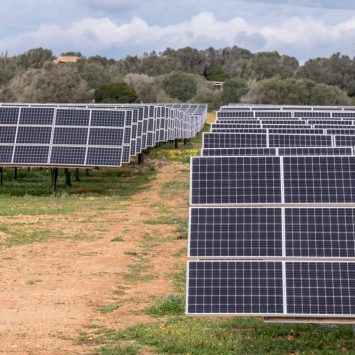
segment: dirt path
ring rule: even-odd
[[[182,249],[186,246],[186,240],[176,240],[176,226],[155,224],[146,222],[160,219],[173,211],[175,215],[186,218],[188,210],[188,191],[184,190],[164,196],[161,188],[164,183],[178,181],[188,182],[187,166],[181,163],[159,163],[156,177],[147,190],[134,195],[123,210],[108,212],[100,222],[106,230],[99,238],[92,241],[57,241],[3,249],[0,252],[0,353],[43,354],[89,354],[94,349],[86,344],[78,344],[77,340],[81,332],[93,325],[115,328],[122,328],[139,323],[155,321],[143,313],[144,308],[155,298],[159,298],[172,291],[172,274],[176,273],[185,260]]]

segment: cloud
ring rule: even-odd
[[[151,25],[138,16],[125,23],[117,23],[107,17],[99,18],[85,18],[65,27],[54,25],[42,25],[37,29],[0,42],[0,51],[8,50],[11,54],[22,52],[31,48],[41,46],[53,49],[57,53],[69,50],[80,51],[87,55],[102,54],[117,57],[129,54],[140,54],[146,51],[161,51],[167,47],[178,48],[189,46],[200,48],[205,48],[213,46],[218,48],[235,45],[247,48],[254,51],[275,50],[297,57],[302,60],[312,57],[327,55],[337,52],[342,52],[351,55],[353,50],[352,46],[355,36],[355,17],[334,25],[330,25],[310,17],[294,17],[284,21],[267,25],[251,23],[240,17],[236,17],[226,21],[218,20],[212,12],[202,12],[189,20],[172,25],[163,26]],[[109,3],[114,1],[106,0],[101,0]]]

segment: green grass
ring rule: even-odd
[[[100,311],[102,314],[106,314],[111,313],[118,309],[121,306],[116,303],[115,303],[101,307]]]
[[[152,324],[142,324],[120,331],[113,331],[100,338],[100,343],[105,345],[101,349],[109,346],[113,354],[118,350],[114,345],[124,341],[133,341],[137,348],[148,347],[154,349],[153,353],[166,354],[241,354],[339,354],[347,353],[352,354],[355,347],[355,339],[353,338],[351,326],[298,325],[270,325],[256,319],[246,318],[242,319],[238,318],[195,318],[184,316],[171,316],[168,320]]]
[[[179,190],[188,191],[189,189],[189,183],[177,181],[173,181],[165,183],[164,183],[161,188],[161,190],[163,193],[168,192],[173,192]]]
[[[171,216],[166,216],[159,219],[153,220],[146,220],[144,223],[148,225],[175,225],[176,227],[177,239],[187,239],[188,231],[188,220],[177,216],[169,215]]]
[[[118,236],[112,239],[111,238],[111,242],[122,242],[125,240],[120,236]]]
[[[156,317],[171,315],[180,315],[184,314],[185,310],[185,299],[182,295],[172,294],[164,297],[164,298],[154,301],[152,305],[145,310],[146,314]]]
[[[117,169],[94,170],[90,172],[90,176],[82,176],[80,182],[71,181],[74,185],[70,188],[64,186],[63,176],[60,176],[58,183],[58,190],[56,194],[52,194],[50,183],[50,174],[48,170],[44,169],[34,169],[30,171],[23,169],[19,169],[19,179],[15,181],[9,171],[9,169],[5,169],[5,174],[4,185],[0,187],[0,216],[7,216],[30,215],[34,216],[43,215],[64,215],[73,213],[84,208],[103,212],[113,208],[118,209],[124,200],[125,202],[130,196],[147,188],[148,183],[152,181],[156,173],[155,168],[146,166],[142,167],[132,165],[128,165]]]

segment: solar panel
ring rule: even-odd
[[[355,146],[355,135],[336,135],[335,138],[335,145],[340,147],[343,146]]]
[[[187,314],[269,314],[274,315],[283,313],[283,296],[282,263],[278,262],[222,261],[188,261],[188,279]]]
[[[267,147],[267,135],[265,134],[232,133],[233,134],[225,133],[204,133],[203,142],[203,148],[239,148],[248,147]]]
[[[203,148],[202,151],[201,155],[204,156],[278,156],[276,148]]]
[[[332,136],[328,135],[304,135],[282,134],[269,134],[269,147],[332,147],[333,143],[332,140]]]
[[[286,262],[273,261],[188,261],[187,314],[226,315],[239,315],[274,316],[278,317],[289,316],[299,317],[312,316],[316,318],[328,317],[347,318],[355,314],[355,295],[352,288],[355,283],[355,263],[349,262],[328,262],[312,261],[306,262],[290,261]]]
[[[355,157],[342,156],[338,157],[283,157],[284,184],[284,189],[285,203],[355,203]]]
[[[191,159],[191,199],[191,205],[218,204],[273,203],[281,203],[281,186],[280,159],[276,157],[202,157]]]
[[[283,156],[323,156],[321,155],[329,156],[353,155],[353,149],[350,147],[336,147],[338,148],[330,147],[302,147],[300,148],[294,147],[292,148],[277,148],[278,154],[276,155]]]
[[[76,166],[85,165],[86,147],[77,147],[57,146],[53,146],[51,152],[50,163],[56,165],[64,165],[68,166],[71,165]]]
[[[0,126],[0,144],[9,143],[14,143],[16,135],[16,126]]]
[[[355,284],[355,263],[323,262],[302,262],[300,263],[286,263],[286,278],[287,310],[288,314],[301,315],[331,316],[335,315],[339,317],[350,315],[355,315],[355,294],[353,288]]]
[[[286,256],[295,257],[355,257],[355,209],[351,208],[294,208],[290,209],[285,209],[285,228]]]
[[[48,164],[49,146],[29,146],[23,145],[25,146],[16,146],[13,161],[14,164],[31,164],[35,165]]]
[[[8,108],[2,107],[0,109],[0,124],[3,125],[16,125],[18,121],[19,113],[19,108],[13,107]]]
[[[282,208],[201,208],[191,208],[190,213],[189,256],[194,257],[239,257],[282,256]]]
[[[122,148],[101,148],[92,147],[88,148],[87,159],[86,164],[90,166],[121,166],[122,162]]]

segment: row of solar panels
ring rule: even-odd
[[[4,166],[8,165],[65,166],[96,166],[117,167],[129,162],[131,157],[136,155],[160,142],[165,142],[177,139],[188,139],[194,137],[204,126],[207,114],[207,109],[206,105],[193,104],[189,105],[169,105],[165,106],[157,105],[122,105],[117,107],[88,105],[88,107],[63,105],[47,105],[3,104],[0,108],[0,165]]]
[[[203,137],[202,157],[191,159],[191,176],[187,298],[187,313],[213,315],[254,315],[268,317],[353,318],[355,314],[355,191],[355,168],[353,120],[345,121],[346,112],[337,118],[334,111],[347,111],[346,107],[330,109],[303,107],[249,107],[249,116],[245,114],[246,108],[228,106],[220,111],[231,115],[219,119]],[[317,120],[301,120],[301,117],[321,117]],[[274,117],[257,121],[255,117]]]
[[[214,133],[204,133],[203,148],[236,148],[259,147],[267,148],[280,147],[338,147],[355,146],[355,135],[337,135],[303,134],[286,134],[282,133],[276,134],[248,133]]]
[[[355,111],[355,106],[306,106],[308,105],[303,106],[295,105],[260,105],[254,104],[250,105],[244,104],[229,104],[220,108],[220,111],[248,111],[252,110],[259,111]]]

